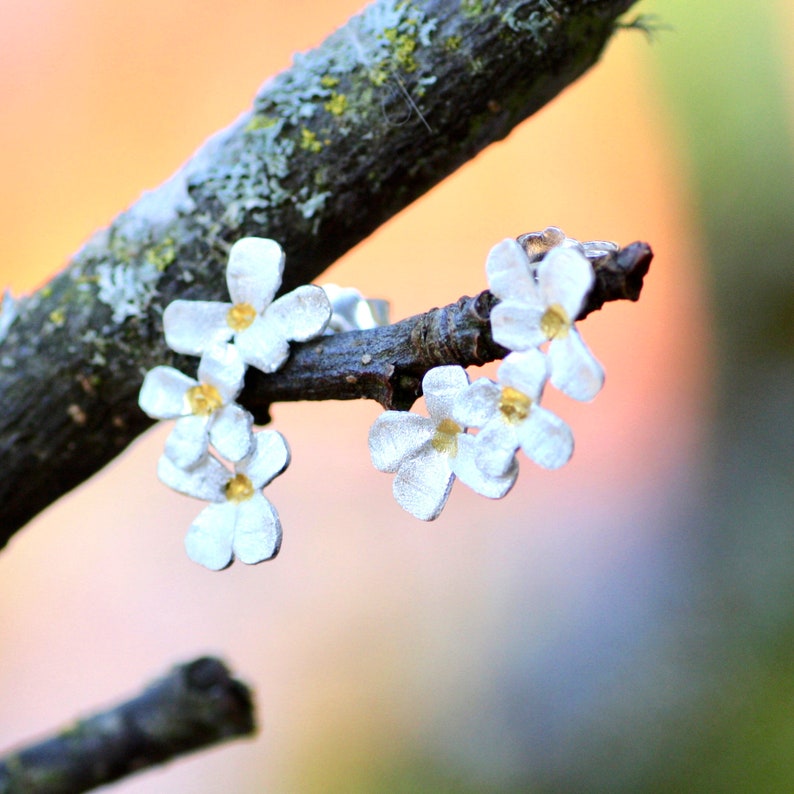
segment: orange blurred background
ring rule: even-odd
[[[391,478],[373,470],[367,454],[367,428],[381,409],[372,403],[277,405],[272,426],[285,434],[293,451],[293,465],[266,491],[282,515],[285,543],[275,562],[213,574],[193,565],[184,554],[182,538],[201,505],[158,484],[154,469],[168,428],[156,429],[98,476],[31,523],[0,556],[0,747],[9,747],[128,694],[174,663],[208,652],[220,653],[256,690],[263,729],[254,741],[237,742],[119,784],[118,792],[367,791],[371,767],[429,754],[468,775],[508,779],[516,759],[494,698],[501,670],[530,675],[556,658],[546,650],[584,641],[579,664],[600,669],[610,644],[630,636],[635,615],[614,616],[613,604],[642,601],[644,588],[669,572],[653,553],[667,516],[688,499],[709,406],[711,343],[698,252],[675,136],[657,99],[644,37],[619,33],[599,65],[542,112],[404,212],[336,264],[323,278],[391,301],[394,320],[484,289],[484,256],[500,239],[555,224],[576,238],[650,241],[656,256],[640,303],[610,305],[581,325],[582,334],[607,371],[607,386],[592,404],[580,405],[550,394],[547,403],[571,423],[578,451],[565,470],[544,473],[523,459],[518,483],[509,497],[495,504],[456,486],[443,516],[432,525],[413,520],[391,500]],[[0,3],[0,218],[0,281],[18,295],[36,288],[61,268],[91,233],[172,173],[207,137],[247,108],[261,83],[360,9],[360,0],[282,3],[270,1],[39,0],[32,4]],[[559,697],[570,708],[586,707],[562,669]]]

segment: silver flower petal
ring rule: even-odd
[[[515,483],[518,473],[518,465],[512,451],[507,462],[498,475],[487,474],[478,463],[481,447],[476,442],[476,437],[466,434],[460,434],[458,438],[458,448],[457,455],[449,461],[454,474],[465,484],[476,492],[489,498],[496,499],[503,498],[511,489]]]
[[[206,455],[208,450],[208,434],[207,429],[208,417],[191,415],[178,418],[171,432],[166,440],[164,454],[168,459],[182,469],[188,469],[196,465],[202,457]]]
[[[160,480],[166,485],[179,492],[202,500],[214,502],[225,502],[225,487],[231,476],[230,472],[215,458],[209,455],[203,458],[194,466],[190,469],[182,469],[166,456],[162,455],[158,462],[157,473]]]
[[[567,463],[573,453],[574,441],[570,428],[564,421],[551,412],[539,406],[533,406],[527,419],[516,428],[518,442],[526,455],[537,464],[546,469],[556,469]]]
[[[499,478],[505,476],[515,463],[515,453],[519,446],[518,437],[515,426],[502,420],[499,416],[495,416],[492,420],[487,423],[474,438],[476,453],[476,464],[486,476]]]
[[[461,391],[467,387],[469,383],[468,376],[462,367],[455,365],[434,367],[425,374],[422,383],[423,393],[430,417],[437,423],[442,420],[451,417],[454,403]]]
[[[507,299],[493,307],[491,311],[490,320],[493,338],[499,344],[513,351],[522,351],[537,347],[546,342],[547,338],[541,329],[541,320],[546,310],[545,306],[538,295],[533,294],[526,300],[519,300]]]
[[[591,264],[584,255],[575,249],[559,247],[549,252],[539,265],[537,273],[539,286],[545,298],[546,305],[559,304],[564,308],[571,322],[575,321],[587,294],[593,286],[595,275]]]
[[[235,338],[235,344],[244,361],[267,374],[277,371],[282,366],[289,356],[289,344],[277,319],[271,319],[267,314],[257,316],[250,327],[238,333]]]
[[[224,404],[228,403],[234,400],[242,389],[245,371],[245,365],[234,345],[225,343],[211,347],[201,358],[198,369],[198,378],[200,382],[210,384],[218,390]]]
[[[548,354],[551,365],[550,381],[555,387],[570,397],[580,401],[590,401],[596,396],[603,386],[605,379],[604,370],[587,347],[576,329],[572,327],[565,338],[553,340],[549,347]]]
[[[157,419],[171,419],[184,415],[186,411],[185,393],[192,387],[197,385],[197,381],[171,367],[163,365],[154,368],[146,373],[139,395],[139,406],[149,417]]]
[[[249,499],[236,506],[232,547],[235,557],[245,564],[256,564],[274,557],[280,549],[282,538],[282,530],[278,513],[270,502],[258,491]]]
[[[228,341],[232,336],[233,332],[227,321],[228,312],[232,307],[231,303],[204,301],[174,300],[166,308],[163,315],[163,325],[166,343],[175,352],[191,355],[200,355],[205,351],[217,345]]]
[[[503,361],[498,370],[497,376],[500,384],[514,388],[530,398],[534,404],[539,401],[549,374],[549,368],[546,357],[537,349],[510,353]]]
[[[451,470],[446,456],[441,455],[429,444],[425,444],[401,463],[393,482],[393,494],[398,504],[417,518],[427,521],[436,520],[445,505],[455,478]]]
[[[497,413],[501,390],[500,386],[487,378],[478,378],[464,391],[459,394],[455,401],[452,411],[453,418],[463,427],[482,427]]]
[[[212,415],[209,425],[209,440],[221,456],[231,462],[237,462],[250,453],[253,442],[253,418],[250,413],[238,405],[233,403],[223,406]]]
[[[190,559],[211,570],[223,570],[233,561],[233,539],[235,534],[236,512],[235,505],[225,502],[223,503],[211,504],[204,508],[191,525],[185,538],[185,548]]]
[[[281,284],[285,261],[285,256],[282,248],[277,242],[271,239],[255,237],[246,237],[236,241],[230,250],[226,274],[229,293],[235,304],[248,303],[260,314],[272,300]]]
[[[289,448],[283,435],[276,431],[265,430],[255,433],[252,449],[248,457],[238,463],[235,470],[248,476],[255,489],[262,489],[286,469],[290,462],[291,457]]]
[[[403,460],[432,438],[435,432],[435,423],[429,418],[412,413],[399,411],[385,411],[374,422],[369,431],[369,448],[373,464],[379,471],[392,473],[396,471]]]
[[[278,323],[286,339],[302,342],[313,338],[322,334],[331,318],[332,312],[330,301],[322,288],[314,285],[304,285],[282,296],[272,303],[266,311],[269,319]]]

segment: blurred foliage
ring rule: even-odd
[[[684,133],[693,186],[712,270],[715,307],[723,344],[730,344],[732,353],[776,355],[783,340],[791,341],[794,315],[791,311],[794,282],[791,277],[792,245],[794,241],[794,147],[792,143],[792,118],[787,101],[792,89],[785,59],[787,46],[781,5],[710,1],[694,4],[679,0],[659,0],[654,7],[675,28],[672,33],[662,32],[653,52],[663,78],[668,106]]]
[[[652,53],[662,79],[665,101],[685,147],[684,155],[710,278],[710,300],[715,319],[718,366],[709,462],[688,531],[693,545],[693,573],[697,594],[680,620],[677,642],[691,661],[681,672],[682,688],[698,680],[691,708],[666,721],[656,749],[657,761],[634,790],[666,792],[715,792],[782,791],[794,788],[794,465],[794,280],[791,273],[794,244],[794,153],[791,116],[786,101],[793,87],[786,63],[783,5],[659,0],[652,8],[675,32],[661,33]]]

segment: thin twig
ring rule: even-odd
[[[494,341],[490,330],[490,310],[498,301],[486,290],[473,298],[463,297],[453,304],[382,327],[336,334],[293,346],[289,360],[278,372],[266,375],[253,368],[249,369],[240,403],[252,412],[258,425],[269,422],[269,406],[276,402],[303,400],[321,400],[374,399],[387,409],[407,410],[422,393],[421,380],[431,367],[454,363],[464,366],[477,366],[503,357],[509,352]],[[603,258],[594,265],[596,281],[577,319],[581,320],[612,300],[638,300],[653,254],[647,243],[636,242]]]

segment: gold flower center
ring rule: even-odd
[[[239,503],[251,498],[254,493],[254,488],[249,478],[242,473],[238,473],[229,480],[224,489],[227,500],[235,503]]]
[[[447,454],[453,457],[457,454],[457,435],[462,432],[462,427],[450,419],[444,419],[437,425],[435,434],[431,440],[431,444],[436,451],[443,454]]]
[[[505,421],[511,424],[516,424],[526,419],[529,414],[532,401],[525,393],[508,386],[502,388],[501,397],[499,403],[499,409]]]
[[[227,324],[236,332],[247,329],[253,322],[257,314],[255,309],[250,303],[244,302],[235,304],[227,311]]]
[[[571,325],[570,319],[564,308],[559,304],[551,304],[542,317],[540,323],[541,330],[547,339],[563,338],[567,335]]]
[[[201,383],[187,390],[186,397],[191,411],[194,415],[201,416],[208,416],[223,405],[222,397],[216,388],[209,384]]]

